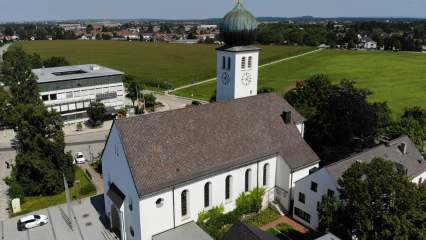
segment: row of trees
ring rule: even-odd
[[[332,84],[326,75],[317,75],[307,80],[298,82],[296,88],[286,94],[285,97],[289,103],[293,105],[300,113],[307,118],[305,138],[310,145],[320,157],[325,165],[344,158],[353,153],[372,146],[376,144],[376,139],[385,137],[392,138],[404,134],[408,135],[417,145],[419,149],[423,152],[424,144],[426,140],[426,110],[419,107],[406,108],[404,115],[400,119],[396,120],[392,119],[391,111],[386,102],[374,103],[369,102],[367,98],[373,93],[368,90],[355,87],[355,82],[347,80],[343,80],[338,84]]]
[[[64,134],[62,130],[63,123],[60,115],[53,111],[48,111],[40,99],[36,76],[31,71],[34,67],[34,56],[28,55],[20,48],[13,48],[4,55],[4,62],[2,68],[2,75],[0,81],[4,83],[9,89],[10,94],[4,91],[0,91],[1,102],[0,107],[4,110],[0,117],[2,122],[14,128],[17,134],[16,138],[19,142],[17,153],[11,176],[6,179],[7,184],[11,187],[9,193],[12,198],[25,196],[48,195],[55,194],[63,190],[62,181],[63,174],[71,185],[74,180],[74,170],[71,153],[65,153]]]
[[[8,36],[12,36],[16,34],[22,40],[30,40],[32,36],[39,40],[46,40],[50,37],[55,40],[70,39],[76,39],[77,37],[73,31],[67,31],[60,27],[55,25],[35,24],[12,24],[4,27],[3,35]]]
[[[323,43],[332,47],[341,46],[345,46],[348,48],[354,48],[359,44],[361,39],[357,36],[367,36],[377,42],[378,46],[388,50],[421,51],[426,39],[425,23],[395,23],[373,22],[356,22],[349,24],[343,24],[336,28],[335,24],[331,22],[327,24],[299,24],[277,23],[270,23],[260,24],[258,30],[258,41],[262,44],[279,44],[317,46]]]

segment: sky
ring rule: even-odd
[[[236,0],[0,0],[0,22],[46,20],[93,19],[142,18],[179,19],[200,19],[221,17],[234,6]],[[422,17],[426,18],[426,0],[242,0],[243,4],[257,17],[263,17],[267,16],[280,17],[313,16],[318,17]]]

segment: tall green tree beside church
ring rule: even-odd
[[[57,112],[49,112],[40,100],[36,76],[31,72],[32,66],[32,56],[28,55],[20,48],[16,48],[9,51],[2,68],[3,78],[4,81],[10,89],[12,110],[10,108],[11,113],[8,117],[8,122],[13,125],[17,132],[17,138],[20,143],[17,154],[15,164],[11,176],[5,181],[11,186],[10,193],[11,197],[16,197],[40,195],[48,195],[55,194],[63,190],[62,179],[63,174],[71,184],[74,180],[74,169],[71,155],[65,152],[64,134],[62,130],[63,124],[61,117]]]

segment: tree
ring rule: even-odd
[[[409,136],[411,140],[415,143],[418,149],[425,154],[426,130],[426,109],[422,109],[421,107],[414,106],[416,107],[407,108],[404,112],[403,116],[397,121],[393,122],[384,128],[381,132],[382,134],[387,136],[393,138],[397,137],[401,135],[405,135]]]
[[[43,62],[44,67],[54,67],[67,66],[71,64],[63,57],[58,57],[54,56],[49,58],[44,61]]]
[[[4,31],[3,32],[4,35],[7,36],[13,36],[14,34],[14,30],[10,27],[6,27]]]
[[[15,48],[8,51],[4,56],[4,62],[2,68],[3,77],[2,81],[9,87],[14,101],[24,104],[30,104],[28,103],[36,104],[41,103],[39,96],[37,81],[36,76],[32,73],[32,69],[34,65],[34,59],[39,57],[29,55],[24,52],[21,48]]]
[[[12,113],[11,112],[13,107],[12,104],[12,99],[11,99],[9,94],[1,87],[0,88],[0,126],[3,126],[10,125],[10,121],[11,119],[10,117]]]
[[[319,107],[326,102],[336,87],[332,85],[327,75],[320,74],[312,76],[310,79],[304,81],[300,81],[296,83],[296,88],[286,93],[285,98],[289,103],[293,106],[304,116],[309,119],[317,113]]]
[[[390,111],[386,103],[369,103],[367,99],[371,92],[365,89],[356,88],[353,81],[344,80],[339,84],[334,85],[328,79],[327,75],[316,75],[305,81],[298,82],[296,88],[286,94],[285,97],[289,103],[293,105],[299,112],[307,118],[306,125],[306,140],[322,159],[324,164],[330,163],[339,160],[356,151],[374,144],[374,140],[379,132],[379,128],[384,128],[391,122]]]
[[[358,239],[362,240],[370,239],[374,240],[407,239],[424,239],[426,235],[425,221],[425,206],[424,202],[425,190],[416,186],[401,172],[396,169],[394,163],[378,158],[368,163],[356,163],[346,171],[338,182],[341,203],[337,209],[333,212],[332,217],[331,231],[343,239],[350,239],[354,236]],[[325,202],[319,206],[327,206]],[[320,219],[328,215],[324,214]]]
[[[10,104],[6,104],[8,112],[7,121],[17,130],[16,137],[20,143],[11,176],[6,180],[10,187],[10,196],[18,196],[51,195],[62,191],[62,177],[64,174],[71,185],[74,180],[74,169],[71,155],[64,152],[65,147],[64,138],[64,134],[62,130],[63,123],[60,115],[54,111],[50,113],[40,100],[37,85],[37,78],[32,74],[31,69],[34,61],[34,56],[29,55],[19,48],[15,48],[8,52],[2,67],[3,80],[10,89],[12,98],[9,98]]]
[[[338,199],[334,196],[324,195],[320,204],[318,208],[319,224],[318,230],[320,233],[324,233],[324,234],[328,232],[333,228],[334,222],[333,222],[336,217],[335,214],[339,208],[340,207],[340,203]]]
[[[127,92],[126,97],[132,100],[133,107],[134,105],[135,107],[135,101],[139,98],[140,94],[140,93],[143,89],[143,88],[142,84],[133,76],[127,74],[123,76],[123,82]]]
[[[91,102],[90,105],[87,110],[87,114],[90,120],[91,125],[95,127],[96,126],[102,125],[106,113],[106,109],[105,106],[102,102],[98,101],[94,102]]]
[[[176,29],[176,34],[180,35],[184,35],[186,31],[185,30],[185,29],[184,25],[180,24],[179,25]]]
[[[89,24],[86,26],[86,33],[89,33],[93,31],[94,29],[93,25]]]
[[[155,111],[156,101],[156,97],[152,94],[144,94],[145,108],[152,109],[150,110]]]

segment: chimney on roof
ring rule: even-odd
[[[289,111],[285,110],[281,116],[283,119],[285,124],[291,124],[292,118],[291,120],[292,116],[291,111]]]

